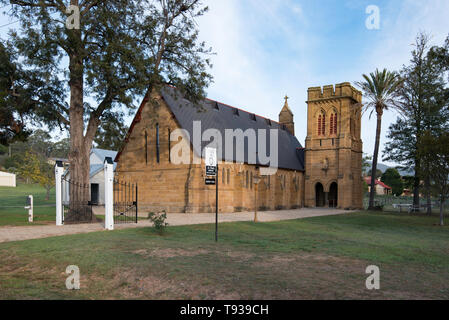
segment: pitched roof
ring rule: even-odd
[[[221,134],[223,140],[225,137],[225,129],[240,129],[244,131],[251,128],[256,130],[261,129],[266,129],[267,135],[266,153],[269,153],[270,148],[269,129],[278,129],[278,167],[291,170],[304,171],[304,149],[295,136],[294,136],[283,126],[277,122],[231,106],[209,99],[205,99],[195,104],[189,101],[182,96],[179,90],[170,86],[166,86],[161,89],[160,94],[174,115],[181,127],[189,133],[191,140],[191,144],[195,153],[199,156],[201,154],[197,147],[192,143],[193,135],[193,121],[201,121],[201,133],[209,129],[217,129]],[[142,109],[147,100],[147,96],[138,110],[128,133],[128,137],[134,126],[135,122],[139,120],[142,115]],[[219,158],[220,160],[231,161],[236,161],[236,154],[234,145],[233,159],[227,159],[225,152]],[[247,142],[245,142],[244,162],[248,164],[248,149]],[[211,141],[201,142],[201,149],[208,145]],[[115,161],[119,161],[120,151],[115,159]],[[256,153],[258,153],[258,143],[256,143]]]
[[[102,164],[92,164],[94,165],[90,165],[90,170],[89,174],[90,178],[91,178],[101,171],[104,170],[104,165]],[[118,164],[114,162],[113,167],[114,172],[115,170],[117,165]]]
[[[91,153],[93,153],[97,155],[102,161],[104,161],[106,157],[110,157],[114,160],[118,152],[117,151],[101,149],[97,148],[92,148],[91,151]]]
[[[377,179],[375,181],[375,185],[379,185],[387,189],[392,189],[392,188],[381,181]],[[369,176],[364,178],[366,183],[369,185],[371,184],[371,177]]]

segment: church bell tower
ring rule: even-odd
[[[314,87],[308,89],[308,102],[307,135],[305,143],[305,207],[334,207],[346,209],[358,209],[363,207],[362,172],[362,157],[361,122],[361,108],[362,94],[348,83],[341,83],[334,86]]]

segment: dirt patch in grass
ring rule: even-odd
[[[212,286],[199,285],[191,281],[181,280],[183,281],[177,281],[163,276],[159,276],[151,274],[143,275],[138,275],[135,270],[130,270],[126,272],[117,272],[112,280],[114,292],[114,294],[123,299],[157,299],[161,300],[172,299],[217,299],[221,300],[240,299],[239,295],[235,293],[226,293]]]
[[[209,253],[209,251],[202,249],[193,250],[189,250],[169,248],[158,248],[153,250],[145,249],[141,249],[133,251],[134,254],[137,254],[146,258],[153,257],[163,258],[182,257],[191,257],[195,256]]]
[[[254,258],[256,255],[254,254],[242,251],[234,251],[229,250],[221,252],[224,255],[230,258],[235,259],[242,261],[247,261]]]

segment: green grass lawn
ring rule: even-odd
[[[55,221],[55,192],[53,188],[50,194],[49,201],[45,200],[46,194],[46,190],[41,186],[34,184],[18,184],[16,188],[6,187],[0,187],[0,226],[11,225],[38,225],[48,223],[51,221]],[[34,207],[34,223],[28,223],[28,210],[23,209],[26,205],[26,197],[29,195],[33,195]]]
[[[0,244],[0,299],[112,299],[116,298],[129,299],[139,298],[156,299],[365,299],[449,299],[449,227],[437,227],[438,217],[433,217],[363,212],[336,216],[320,217],[289,221],[255,224],[251,222],[225,223],[219,225],[219,243],[214,242],[214,225],[204,225],[169,227],[162,237],[149,228],[127,229]],[[379,266],[381,274],[381,290],[371,292],[365,288],[366,267],[373,264]],[[81,273],[81,289],[76,292],[65,289],[66,269],[67,265],[78,265]]]

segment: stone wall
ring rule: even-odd
[[[328,200],[331,184],[335,182],[338,186],[338,196],[337,207],[342,208],[362,208],[362,173],[361,169],[362,159],[361,120],[361,93],[355,89],[348,83],[342,83],[335,86],[314,87],[308,89],[308,121],[306,145],[305,203],[306,207],[316,207],[316,187],[318,183],[322,184],[326,200]],[[331,131],[331,118],[336,117],[337,132]],[[323,122],[319,123],[319,117],[324,120],[324,133],[318,129],[323,126]],[[326,201],[325,206],[330,204]]]

